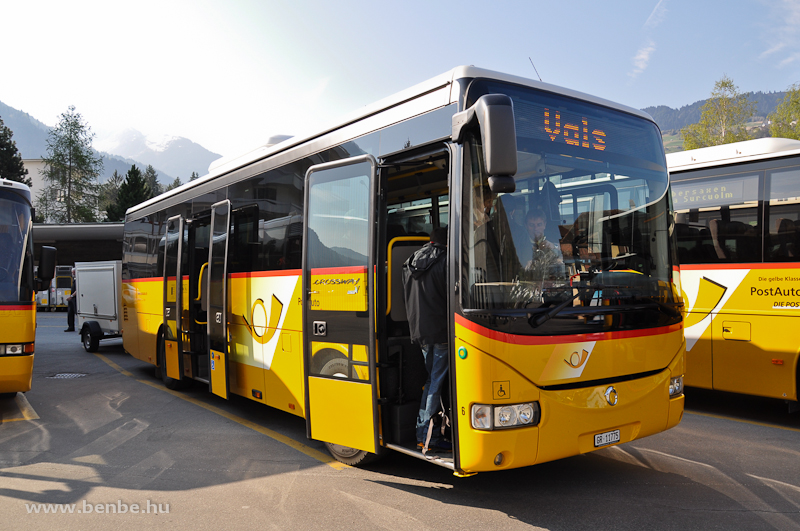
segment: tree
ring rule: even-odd
[[[770,136],[794,139],[800,139],[800,85],[796,84],[788,88],[786,95],[773,114],[769,115],[769,119],[771,123],[770,130]]]
[[[106,219],[109,210],[117,201],[120,187],[124,181],[125,177],[121,175],[115,169],[112,176],[104,183],[99,186],[98,202],[99,210],[106,213]]]
[[[10,128],[6,127],[0,116],[0,177],[10,180],[20,182],[30,187],[32,183],[31,177],[27,177],[28,171],[24,166],[21,155],[17,149],[15,141],[12,139],[13,133]]]
[[[158,181],[158,174],[152,165],[148,165],[144,172],[144,178],[147,185],[152,194],[151,197],[154,197],[163,193],[164,191],[162,185]]]
[[[190,179],[190,182],[195,180],[200,177],[199,176],[196,172],[192,172],[189,181]]]
[[[44,168],[42,173],[46,186],[37,196],[37,208],[49,222],[64,223],[96,221],[97,215],[97,179],[103,167],[102,157],[97,156],[92,148],[93,133],[80,114],[76,112],[74,106],[69,106],[67,112],[63,113],[56,127],[50,131],[47,141],[47,155],[43,158]]]
[[[131,169],[127,171],[124,181],[120,186],[118,191],[116,203],[110,206],[107,212],[107,219],[110,221],[123,221],[127,209],[151,198],[152,194],[141,171],[133,164]]]
[[[750,102],[745,95],[738,92],[738,88],[731,79],[724,75],[721,79],[716,82],[710,98],[702,108],[700,121],[681,130],[684,149],[692,149],[748,140],[750,136],[746,129],[746,123],[753,115],[756,102]]]
[[[174,181],[166,187],[165,191],[169,191],[179,187],[183,185],[183,184],[180,178],[176,177]]]

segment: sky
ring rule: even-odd
[[[155,139],[165,135],[186,137],[225,157],[236,156],[264,143],[271,135],[308,133],[358,109],[460,65],[471,65],[536,79],[577,90],[637,108],[660,105],[677,108],[709,97],[715,82],[727,74],[742,91],[782,91],[800,81],[800,0],[623,0],[610,2],[530,0],[455,1],[297,0],[139,0],[135,2],[0,0],[0,49],[4,49],[5,66],[0,69],[0,101],[52,126],[71,104],[101,139],[131,127]]]

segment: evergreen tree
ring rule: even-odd
[[[148,165],[144,172],[144,178],[147,185],[152,194],[151,197],[154,197],[163,193],[164,191],[162,185],[158,181],[158,174],[152,165]]]
[[[63,113],[56,127],[50,131],[47,141],[47,154],[43,159],[45,168],[42,174],[45,181],[45,188],[37,196],[37,209],[48,222],[64,223],[96,221],[97,215],[97,179],[103,167],[102,157],[96,156],[92,146],[94,135],[74,106],[70,106],[67,112]]]
[[[15,141],[12,139],[13,133],[4,123],[0,116],[0,177],[10,180],[20,182],[30,187],[32,183],[31,177],[27,177],[28,171],[24,166],[21,155],[17,149]]]
[[[133,164],[131,169],[127,171],[124,181],[120,186],[118,191],[116,203],[110,206],[107,211],[107,217],[108,221],[123,221],[127,209],[131,207],[139,204],[151,198],[152,194],[141,171]]]
[[[790,87],[781,103],[779,104],[774,113],[768,117],[771,122],[770,129],[771,136],[793,139],[800,139],[800,85],[796,84]]]
[[[99,205],[99,210],[102,212],[106,212],[106,217],[109,210],[112,206],[116,204],[120,187],[124,181],[125,177],[121,175],[115,169],[112,176],[104,183],[99,186],[99,197],[98,201]]]
[[[173,189],[177,188],[183,185],[182,180],[178,177],[176,177],[174,181],[166,187],[165,191],[169,191]]]
[[[750,102],[745,94],[739,93],[738,89],[730,78],[724,76],[716,82],[710,98],[702,108],[700,121],[681,130],[681,134],[683,138],[683,147],[687,150],[748,140],[750,136],[746,129],[746,123],[753,115],[756,102]]]
[[[196,172],[192,172],[189,181],[190,179],[190,182],[195,180],[200,177],[199,176]]]

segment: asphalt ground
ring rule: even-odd
[[[214,397],[200,384],[179,392],[168,391],[154,376],[152,367],[123,353],[120,339],[102,342],[98,354],[85,353],[77,333],[64,333],[66,314],[40,313],[32,391],[0,402],[0,529],[250,529],[487,529],[683,529],[800,529],[800,413],[788,414],[785,402],[688,388],[687,409],[680,426],[658,435],[588,454],[528,468],[457,478],[445,469],[395,452],[362,470],[333,462],[320,442],[306,440],[304,420],[236,396],[227,401]]]

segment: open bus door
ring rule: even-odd
[[[367,155],[310,167],[306,175],[306,203],[303,245],[303,319],[306,422],[308,436],[337,447],[337,453],[361,450],[377,454],[379,446],[377,398],[376,347],[374,297],[376,252],[375,205],[377,198],[376,160]]]
[[[163,318],[164,342],[164,366],[161,370],[166,372],[167,377],[180,381],[183,374],[182,338],[180,318],[182,311],[182,274],[181,267],[183,247],[184,223],[183,217],[179,215],[168,219],[166,238],[164,249],[164,298]]]
[[[230,387],[228,369],[229,348],[228,350],[228,284],[227,279],[228,257],[228,248],[230,229],[231,204],[228,199],[212,205],[208,266],[208,278],[207,293],[209,298],[207,317],[209,388],[212,393],[227,399]]]

